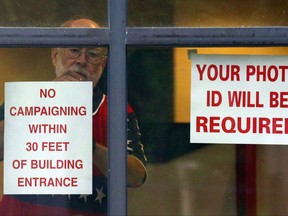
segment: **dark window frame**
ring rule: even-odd
[[[126,106],[127,99],[126,76],[126,46],[175,47],[212,47],[247,47],[288,46],[288,27],[282,27],[240,28],[199,28],[157,27],[149,28],[127,27],[126,17],[127,7],[127,0],[108,0],[109,22],[109,27],[100,29],[54,28],[40,28],[6,27],[0,28],[0,47],[62,47],[74,45],[85,46],[101,45],[109,47],[108,87],[109,101],[108,141],[109,149],[109,198],[108,203],[109,215],[127,215],[127,210],[126,169]]]

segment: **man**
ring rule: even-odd
[[[39,196],[35,195],[18,195],[8,196],[4,195],[0,207],[1,215],[70,215],[106,215],[107,211],[107,164],[108,160],[107,139],[107,97],[98,89],[97,84],[102,74],[107,62],[106,51],[104,48],[54,48],[51,52],[52,62],[55,67],[56,78],[53,81],[92,81],[94,89],[93,92],[93,189],[93,195],[89,196],[85,195],[43,195]],[[143,184],[146,178],[146,171],[145,167],[146,159],[144,154],[143,147],[139,139],[141,134],[140,133],[135,115],[132,109],[128,106],[128,126],[127,137],[128,135],[127,148],[128,155],[127,162],[127,185],[130,187],[138,187]],[[66,22],[63,26],[68,27],[76,27],[97,28],[100,26],[93,21],[88,19],[79,19]],[[3,104],[0,110],[0,148],[0,158],[3,159],[3,137],[4,125]]]

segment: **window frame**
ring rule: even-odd
[[[151,27],[147,28],[131,27],[127,27],[126,15],[127,13],[127,0],[108,0],[108,13],[109,27],[99,29],[75,28],[42,28],[4,27],[0,28],[0,47],[44,47],[86,46],[100,45],[101,46],[108,46],[109,50],[108,83],[108,92],[109,96],[108,105],[108,111],[109,115],[108,124],[109,167],[108,190],[109,194],[108,205],[108,215],[127,215],[126,162],[126,105],[127,101],[126,74],[126,46],[175,47],[189,47],[225,47],[256,46],[260,47],[265,46],[288,46],[288,27],[236,28],[207,28]]]

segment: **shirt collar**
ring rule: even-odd
[[[93,89],[93,115],[95,115],[102,104],[104,100],[105,96],[97,86]]]

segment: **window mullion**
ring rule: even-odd
[[[126,136],[126,132],[127,100],[126,77],[126,9],[126,0],[109,0],[109,18],[110,36],[109,53],[108,76],[108,145],[109,165],[108,188],[109,193],[108,204],[108,211],[109,215],[127,215],[127,197],[126,178],[127,180],[126,171],[127,155],[126,148],[127,139]]]
[[[288,27],[271,27],[239,28],[205,28],[163,27],[155,27],[151,28],[147,27],[129,27],[127,30],[127,45],[136,46],[187,46],[201,46],[205,47],[234,46],[284,46],[288,45]]]
[[[8,28],[0,27],[0,46],[3,47],[50,47],[78,45],[85,46],[102,45],[100,46],[109,45],[109,32],[108,28],[93,29],[89,28],[84,28],[80,29],[74,28],[20,28],[22,27]]]

